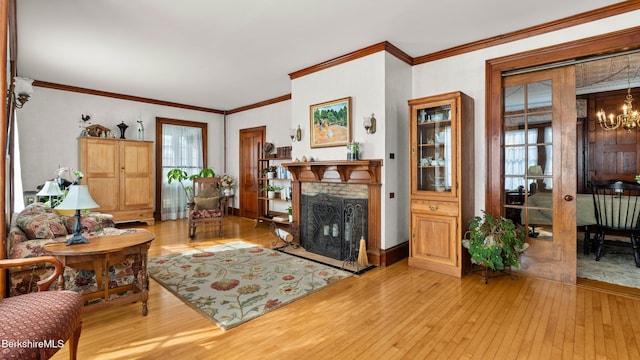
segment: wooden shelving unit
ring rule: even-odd
[[[260,191],[258,193],[258,215],[257,222],[277,223],[288,227],[290,224],[286,210],[287,207],[291,206],[292,183],[292,179],[285,168],[280,166],[282,162],[291,160],[291,157],[270,157],[268,158],[262,158],[258,160],[258,167],[260,176],[258,179]],[[283,188],[279,194],[285,191],[290,195],[285,199],[280,196],[271,198],[267,196],[267,191],[260,190],[269,184],[279,186]],[[263,175],[263,170],[275,165],[281,169],[274,178],[270,178]]]

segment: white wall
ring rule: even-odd
[[[379,52],[368,56],[295,79],[291,81],[292,97],[292,124],[301,126],[303,135],[302,141],[293,144],[292,153],[293,158],[312,157],[316,160],[346,160],[347,148],[342,146],[310,149],[310,105],[321,103],[351,96],[352,140],[360,143],[361,155],[363,159],[384,159],[384,145],[384,130],[372,135],[367,135],[362,123],[364,117],[376,113],[383,119],[385,112],[385,68],[385,52]]]
[[[475,213],[479,214],[485,205],[486,183],[487,146],[485,136],[485,104],[486,100],[485,91],[485,66],[486,60],[594,36],[601,34],[638,26],[640,15],[640,11],[635,11],[585,24],[485,49],[415,66],[413,70],[413,98],[419,98],[459,90],[474,98],[475,112],[475,152],[476,156],[475,179]]]
[[[384,242],[382,248],[386,249],[407,241],[409,237],[410,226],[409,221],[409,192],[410,186],[409,161],[409,134],[408,105],[407,100],[411,98],[411,87],[412,71],[411,67],[394,56],[385,52],[386,61],[385,76],[386,80],[385,87],[385,93],[386,103],[385,114],[378,119],[378,131],[385,135],[384,163],[383,169],[385,174],[384,180],[386,192],[383,192],[383,224],[382,231]],[[392,191],[395,195],[394,199],[389,198]],[[393,159],[389,158],[391,153],[395,154]]]
[[[126,139],[136,139],[136,120],[142,120],[145,131],[145,140],[155,141],[155,118],[160,117],[209,123],[209,165],[217,169],[223,169],[223,144],[219,136],[223,131],[223,119],[222,115],[98,96],[38,87],[35,87],[33,96],[18,112],[18,129],[20,136],[20,147],[23,187],[25,191],[34,190],[46,180],[54,178],[56,169],[60,166],[68,166],[78,169],[78,145],[77,138],[80,134],[81,114],[90,115],[92,124],[98,124],[111,128],[118,138],[120,133],[117,125],[123,122],[129,126],[125,133]]]
[[[239,130],[244,129],[262,126],[266,126],[266,132],[265,141],[273,143],[274,147],[291,146],[291,140],[288,133],[292,123],[291,118],[291,101],[289,100],[233,114],[226,116],[227,128],[227,173],[233,175],[235,179],[238,179],[239,171]],[[240,190],[237,185],[234,208],[239,208]]]

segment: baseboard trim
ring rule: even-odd
[[[409,254],[409,242],[407,241],[387,249],[380,249],[380,266],[388,266],[407,258]]]

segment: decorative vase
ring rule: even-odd
[[[142,121],[137,121],[137,139],[140,140],[144,140],[144,129]]]
[[[123,122],[117,125],[117,126],[120,130],[120,139],[125,139],[125,132],[128,127],[130,127]]]
[[[293,215],[291,214],[287,216],[289,217],[288,218],[289,222],[293,222]]]
[[[267,197],[270,198],[274,198],[275,196],[275,191],[268,191],[267,193]]]

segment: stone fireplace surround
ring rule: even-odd
[[[294,162],[281,164],[292,174],[293,199],[292,203],[294,222],[300,224],[302,183],[336,183],[349,185],[362,184],[366,185],[367,203],[367,236],[366,240],[368,260],[370,264],[381,266],[381,251],[380,247],[381,241],[381,172],[383,163],[382,159],[373,159],[369,160],[355,160],[351,161],[345,160],[328,161]],[[300,232],[294,234],[295,242],[300,244]]]

